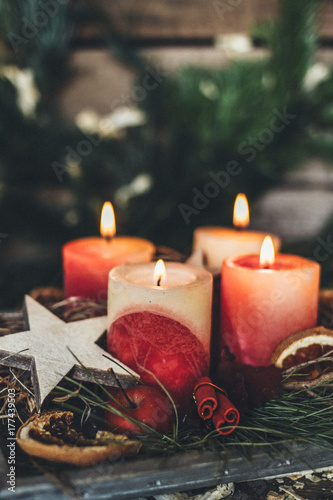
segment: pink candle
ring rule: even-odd
[[[317,322],[317,314],[319,287],[320,269],[319,264],[295,255],[278,254],[273,263],[260,264],[259,254],[231,256],[225,260],[222,266],[221,289],[222,344],[226,344],[239,362],[256,366],[269,365],[271,356],[274,349],[285,337],[294,332],[315,326]]]
[[[155,252],[155,246],[150,242],[143,239],[131,237],[113,237],[115,230],[114,216],[112,208],[111,220],[105,221],[104,209],[102,215],[101,232],[105,237],[90,237],[76,240],[66,243],[63,248],[63,261],[64,283],[65,293],[66,297],[73,296],[78,296],[96,299],[100,302],[105,302],[107,298],[108,276],[109,271],[114,267],[126,263],[145,262],[150,261]],[[111,204],[107,204],[108,210]]]

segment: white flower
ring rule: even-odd
[[[215,43],[216,47],[225,51],[227,56],[234,56],[246,54],[252,50],[252,46],[250,37],[244,34],[232,34],[226,35],[218,36]]]
[[[76,125],[82,130],[88,133],[96,133],[98,129],[98,125],[100,118],[98,114],[94,111],[89,109],[81,111],[76,117],[75,120]]]
[[[199,89],[202,94],[207,98],[211,100],[215,100],[218,99],[220,93],[218,88],[216,84],[211,80],[205,79],[206,80],[201,80],[199,84]]]
[[[326,64],[319,62],[310,67],[306,74],[303,82],[303,86],[306,91],[312,91],[318,84],[327,79],[330,73],[329,68]]]
[[[78,211],[74,209],[71,209],[65,213],[63,220],[66,225],[69,226],[76,226],[80,221],[80,215]]]
[[[128,203],[131,198],[144,194],[152,188],[153,182],[151,175],[147,173],[143,173],[134,178],[131,183],[120,187],[115,194],[115,203],[121,207],[125,207]]]
[[[115,127],[119,129],[127,127],[131,127],[143,125],[146,121],[145,114],[140,110],[133,107],[123,106],[116,109],[110,116],[111,117]]]
[[[80,129],[88,133],[95,133],[104,138],[118,137],[121,132],[127,127],[139,126],[145,123],[145,114],[141,111],[135,108],[123,106],[118,108],[110,114],[102,116],[92,110],[82,110],[76,117],[75,122]]]
[[[80,163],[75,160],[71,159],[68,159],[66,162],[66,169],[69,175],[73,178],[77,179],[81,177],[82,175],[82,171]]]
[[[3,77],[9,80],[17,90],[17,103],[23,114],[28,117],[33,117],[35,114],[36,106],[40,98],[40,93],[35,85],[34,76],[30,69],[20,69],[15,66],[3,66],[0,70],[0,77]]]
[[[264,73],[261,79],[262,86],[266,89],[273,89],[276,83],[276,79],[272,74],[265,72],[267,73]]]

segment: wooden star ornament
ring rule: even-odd
[[[25,303],[26,312],[29,325],[29,330],[0,337],[0,364],[7,366],[30,370],[35,396],[37,410],[39,411],[46,397],[59,382],[73,369],[72,378],[93,381],[91,375],[99,382],[106,385],[116,385],[115,377],[111,372],[111,368],[125,388],[134,384],[135,380],[130,374],[137,376],[134,372],[119,362],[114,362],[104,356],[112,357],[95,343],[101,337],[107,326],[107,316],[92,318],[66,323],[29,296],[25,296]],[[89,373],[79,365],[77,359],[88,369]]]

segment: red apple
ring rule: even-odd
[[[132,403],[132,406],[120,389],[110,392],[120,404],[118,404],[111,399],[109,401],[109,405],[126,415],[147,425],[160,433],[165,434],[171,431],[175,419],[174,410],[172,405],[166,394],[157,388],[143,385],[138,385],[125,390],[129,399]],[[141,428],[136,424],[128,420],[123,416],[119,416],[107,410],[105,414],[106,426],[109,431],[117,433],[123,433],[128,435],[143,434],[149,433],[149,429]]]

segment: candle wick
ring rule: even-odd
[[[162,276],[160,276],[157,281],[157,286],[160,286],[161,282],[161,280]]]
[[[109,243],[113,240],[113,236],[109,235],[103,237],[106,242]]]

